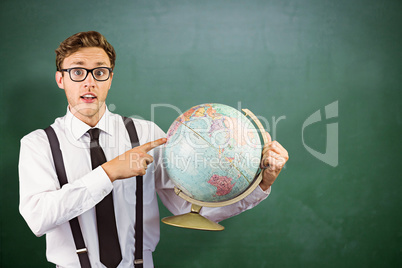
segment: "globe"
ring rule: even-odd
[[[167,141],[163,148],[163,162],[170,178],[176,186],[176,193],[183,198],[199,206],[224,206],[242,199],[256,187],[257,183],[263,143],[260,137],[261,124],[249,110],[243,109],[244,114],[236,109],[223,104],[209,103],[194,106],[178,117],[172,124],[167,133]],[[246,117],[252,115],[253,121]],[[253,122],[259,127],[254,126]]]

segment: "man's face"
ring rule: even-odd
[[[113,73],[111,73],[109,79],[101,82],[94,79],[93,75],[89,72],[84,81],[79,82],[75,82],[71,80],[68,72],[57,72],[56,74],[56,81],[59,87],[65,91],[69,106],[70,111],[78,118],[87,124],[92,125],[97,123],[105,111],[105,101],[112,82]],[[65,58],[62,64],[62,68],[66,69],[74,67],[79,67],[88,69],[92,69],[98,67],[112,67],[109,58],[103,48],[93,47],[88,48],[81,48],[76,52]]]

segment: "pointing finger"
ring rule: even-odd
[[[166,138],[163,138],[153,141],[147,143],[140,146],[139,147],[143,149],[146,153],[147,152],[165,143],[166,143],[167,139]]]

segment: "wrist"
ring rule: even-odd
[[[267,191],[272,185],[272,183],[267,183],[263,181],[265,180],[262,180],[259,185],[259,186],[263,191]]]
[[[101,166],[109,178],[111,182],[113,182],[117,179],[117,175],[116,177],[114,170],[113,172],[113,167],[110,163],[110,162],[111,161],[107,162],[101,165]]]

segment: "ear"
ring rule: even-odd
[[[64,89],[64,85],[63,76],[62,72],[58,71],[57,71],[55,75],[55,79],[57,84],[59,88]]]

